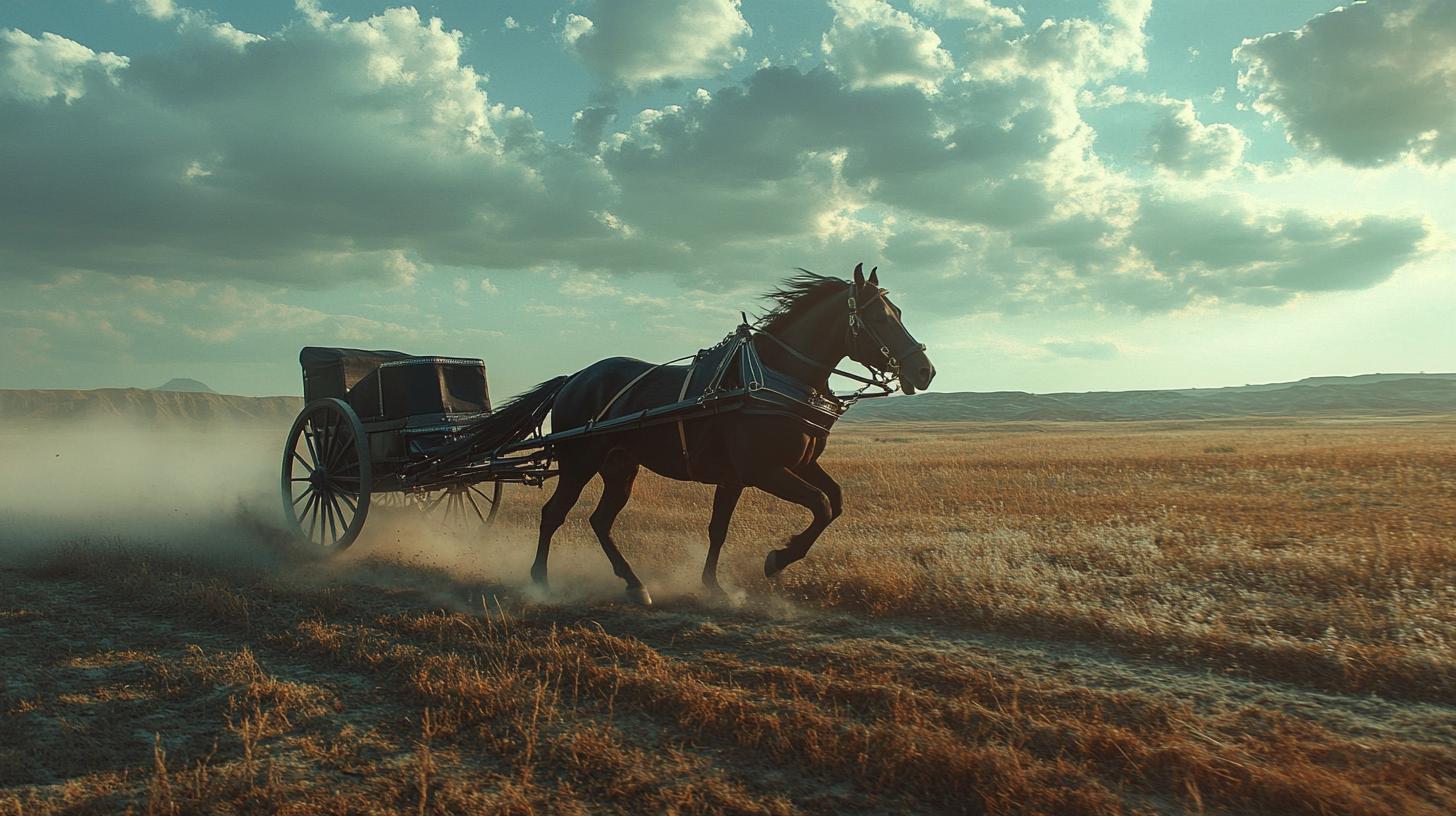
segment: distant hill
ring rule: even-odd
[[[161,386],[149,390],[158,391],[218,393],[202,382],[188,378],[173,378]]]
[[[1364,375],[1344,376],[1309,377],[1292,383],[1282,383],[1262,384],[1206,389],[1190,389],[1176,390],[1176,393],[1198,396],[1226,393],[1281,390],[1300,385],[1318,386],[1364,384],[1412,379],[1427,379],[1456,380],[1456,373],[1415,374],[1407,373],[1386,374],[1378,373]]]
[[[288,424],[302,409],[302,397],[268,397],[258,398],[224,395],[206,392],[128,388],[123,389],[73,390],[0,390],[0,421],[6,422],[85,420],[99,418],[122,418],[151,421],[224,422],[258,422]]]
[[[1376,375],[1311,378],[1299,382],[1218,389],[1038,394],[1019,392],[992,392],[928,393],[860,402],[844,417],[846,422],[1062,421],[1066,422],[1205,419],[1268,416],[1277,417],[1411,416],[1456,414],[1456,374],[1429,375]]]
[[[844,422],[1076,422],[1183,420],[1252,417],[1332,417],[1456,415],[1456,374],[1412,375],[1378,375],[1351,377],[1320,377],[1297,382],[1214,389],[1038,394],[1019,392],[935,392],[860,402],[845,417]],[[163,389],[35,390],[0,390],[0,422],[54,421],[114,417],[151,421],[290,423],[303,408],[302,397],[241,397],[202,391],[171,390]]]

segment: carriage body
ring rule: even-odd
[[[306,347],[300,354],[306,405],[294,424],[285,447],[282,484],[286,508],[301,537],[328,550],[342,550],[356,539],[373,498],[388,496],[429,510],[442,504],[471,512],[486,524],[493,521],[502,497],[501,481],[477,470],[463,475],[453,469],[435,477],[431,467],[445,451],[452,450],[491,409],[485,363],[480,359],[411,355],[393,351]]]

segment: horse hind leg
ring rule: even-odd
[[[616,545],[611,535],[611,529],[617,517],[629,500],[635,480],[641,467],[623,451],[613,451],[600,471],[603,478],[603,493],[597,507],[590,517],[590,523],[599,540],[603,550],[612,565],[615,574],[626,582],[626,596],[633,602],[643,606],[652,606],[651,595]]]
[[[743,491],[742,487],[726,485],[719,485],[715,492],[711,521],[709,525],[709,548],[702,575],[702,583],[714,598],[725,598],[726,594],[717,581],[716,574],[721,549],[725,542],[732,515]]]

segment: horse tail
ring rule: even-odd
[[[572,375],[563,375],[548,380],[513,398],[489,415],[481,420],[475,431],[478,435],[472,448],[481,451],[491,451],[521,439],[541,425],[560,391],[570,379]]]

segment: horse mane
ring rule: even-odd
[[[832,294],[837,293],[843,294],[849,282],[839,278],[821,275],[799,268],[798,274],[785,280],[775,289],[763,295],[762,299],[776,303],[773,307],[759,316],[758,325],[762,328],[772,331],[787,322],[791,322]]]

